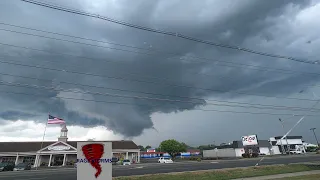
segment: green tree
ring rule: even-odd
[[[182,142],[181,141],[181,145],[187,149],[190,147],[186,144],[187,143]]]
[[[159,149],[161,149],[161,151],[166,152],[170,155],[172,159],[175,159],[176,156],[182,152],[184,152],[186,151],[186,147],[184,143],[181,143],[173,139],[169,139],[169,140],[162,141],[160,144]]]
[[[149,145],[148,144],[145,148],[145,150],[150,149],[152,147]]]
[[[140,150],[141,151],[145,151],[145,149],[142,145],[138,145],[138,147]]]

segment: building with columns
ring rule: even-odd
[[[61,129],[60,136],[57,141],[33,142],[0,142],[0,162],[14,162],[15,164],[24,163],[29,163],[33,165],[33,167],[46,166],[50,167],[53,166],[63,166],[72,165],[76,162],[77,158],[77,141],[68,141],[68,128],[64,125]],[[140,163],[140,150],[136,144],[132,141],[127,141],[123,140],[121,141],[112,141],[113,157],[121,159],[130,159],[132,163]]]

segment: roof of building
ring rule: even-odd
[[[41,143],[43,142],[0,142],[0,152],[35,152],[41,149]],[[102,141],[105,142],[112,142],[112,148],[115,149],[139,149],[137,145],[132,141]],[[66,143],[76,148],[77,146],[77,142],[88,142],[86,141],[69,141]],[[58,141],[46,141],[44,142],[43,143],[42,148],[44,148]]]
[[[268,140],[259,140],[258,143],[259,144],[255,146],[257,147],[270,147],[271,145]],[[242,141],[233,141],[232,148],[242,148],[244,147]]]
[[[187,149],[187,152],[194,153],[200,152],[200,149]]]
[[[285,138],[290,139],[302,139],[302,136],[288,136]],[[275,140],[280,139],[284,136],[277,136],[273,138],[277,139]]]

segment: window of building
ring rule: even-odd
[[[2,160],[2,162],[15,162],[15,159],[17,158],[13,157],[3,157]]]
[[[35,157],[31,156],[29,157],[24,157],[23,159],[23,163],[28,163],[33,164],[35,160]]]

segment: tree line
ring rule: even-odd
[[[188,149],[195,149],[200,150],[200,152],[201,154],[203,150],[209,150],[219,147],[213,144],[206,145],[202,145],[197,147],[194,147],[190,146],[183,142],[180,142],[174,139],[170,139],[168,140],[162,141],[159,146],[155,149],[157,153],[158,152],[165,152],[169,154],[173,160],[176,156],[180,155],[181,152],[187,152]],[[138,146],[141,152],[142,151],[146,151],[152,147],[150,145],[144,146],[140,145]]]

